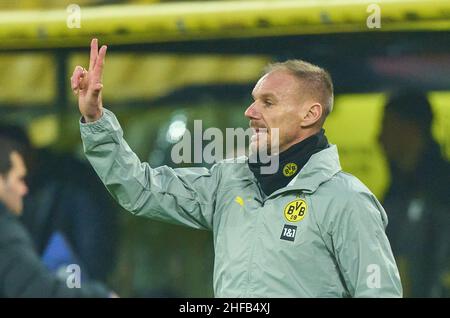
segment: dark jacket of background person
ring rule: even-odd
[[[15,141],[21,145],[26,153],[25,158],[29,170],[27,181],[29,192],[24,201],[24,211],[20,219],[27,229],[38,254],[43,258],[47,267],[53,271],[57,271],[59,266],[66,265],[68,260],[66,256],[70,254],[72,261],[80,265],[83,272],[83,279],[106,282],[108,276],[113,270],[115,265],[118,237],[118,226],[117,207],[105,192],[102,184],[91,168],[86,164],[68,154],[58,154],[48,149],[33,149],[24,130],[16,125],[0,125],[0,136],[4,136]],[[61,251],[55,249],[51,243],[56,234],[62,236],[67,242],[66,247],[71,251],[62,251],[65,257],[61,257]]]
[[[36,157],[35,166],[30,172],[29,183],[30,194],[25,198],[25,209],[21,220],[29,230],[40,256],[46,251],[49,241],[56,232],[63,234],[78,261],[87,274],[86,278],[97,280],[105,282],[115,265],[116,253],[118,238],[118,229],[117,208],[112,204],[112,200],[104,194],[103,187],[89,166],[68,155],[58,155],[45,150],[40,150],[35,152]]]
[[[65,281],[59,279],[48,271],[43,265],[34,249],[33,244],[27,231],[14,215],[8,211],[4,205],[0,203],[0,297],[108,297],[109,292],[100,285],[94,284],[82,284],[80,289],[76,288],[68,288]]]
[[[392,182],[384,202],[384,206],[389,215],[389,225],[386,230],[394,252],[397,258],[405,292],[412,297],[450,297],[450,284],[449,280],[450,270],[450,188],[449,179],[450,173],[449,164],[438,155],[436,147],[432,145],[434,149],[425,154],[414,176],[399,176],[396,171],[391,169],[392,173]]]
[[[384,206],[389,218],[387,233],[391,243],[393,251],[398,263],[404,291],[406,297],[450,297],[450,164],[442,155],[439,145],[433,140],[431,132],[432,112],[425,94],[406,91],[397,94],[391,97],[386,106],[382,137],[382,143],[385,147],[396,148],[397,150],[387,150],[387,155],[391,176],[391,183],[384,200]],[[407,160],[412,160],[417,157],[410,170],[400,166],[401,160],[396,160],[393,151],[399,151],[398,156],[409,156]],[[416,154],[410,144],[424,144]],[[386,122],[392,120],[392,125]]]

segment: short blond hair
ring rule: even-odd
[[[316,65],[297,59],[295,60],[288,60],[284,62],[270,63],[264,70],[265,74],[275,71],[280,70],[286,71],[297,77],[302,85],[307,88],[310,97],[317,98],[317,100],[324,108],[324,113],[322,116],[322,123],[329,114],[330,114],[333,108],[333,103],[334,97],[332,80],[330,74],[324,69]]]

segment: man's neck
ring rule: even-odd
[[[279,165],[279,170],[271,174],[261,174],[261,167],[265,165],[260,162],[255,162],[249,161],[248,166],[259,182],[264,193],[268,195],[281,188],[286,186],[302,168],[310,158],[314,154],[328,147],[328,142],[322,130],[316,134],[304,139],[300,142],[294,144],[283,152],[278,155]]]
[[[318,127],[320,128],[313,128],[303,131],[302,134],[295,139],[291,142],[281,148],[279,152],[280,154],[287,150],[293,146],[314,135],[318,134],[322,129],[322,127]]]

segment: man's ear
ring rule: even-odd
[[[305,113],[302,119],[302,127],[305,128],[313,126],[321,120],[323,112],[323,106],[319,103],[311,103],[313,104],[306,105]]]

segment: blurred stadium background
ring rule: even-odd
[[[195,119],[203,119],[203,127],[247,127],[248,123],[243,114],[251,99],[250,92],[266,63],[289,58],[301,58],[329,69],[334,80],[336,96],[335,108],[325,127],[331,142],[339,145],[343,167],[366,183],[377,196],[382,199],[390,179],[384,156],[377,141],[387,91],[403,87],[416,87],[428,91],[435,117],[432,133],[450,159],[450,1],[373,1],[381,5],[381,28],[369,29],[366,24],[368,6],[372,1],[338,1],[332,0],[298,1],[293,0],[197,1],[118,0],[114,1],[94,0],[1,0],[0,9],[0,121],[24,126],[35,148],[49,147],[58,152],[70,153],[84,161],[78,127],[79,115],[75,99],[71,94],[69,79],[75,65],[88,65],[90,39],[94,36],[109,46],[104,77],[104,104],[116,113],[124,129],[126,139],[142,160],[148,160],[152,165],[170,164],[170,148],[180,135],[180,127],[189,127]],[[166,295],[202,297],[212,296],[212,272],[213,252],[210,234],[130,216],[124,212],[120,214],[120,236],[115,270],[108,277],[109,284],[122,296],[151,296]],[[68,6],[75,3],[81,7],[81,28],[69,28],[66,23],[69,15]]]

